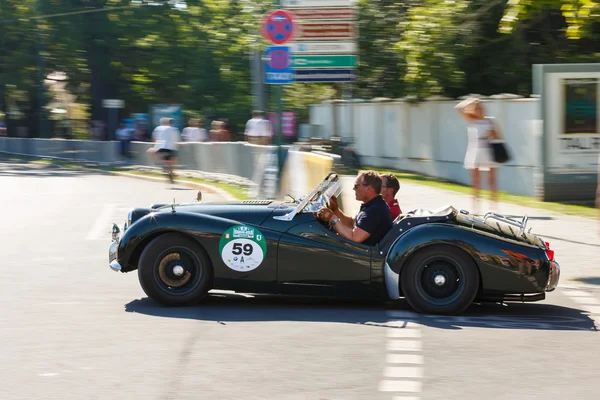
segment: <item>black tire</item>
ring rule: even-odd
[[[479,289],[479,272],[475,263],[471,257],[461,249],[447,245],[437,245],[422,249],[415,254],[401,270],[401,288],[409,305],[418,312],[428,314],[458,314],[465,310],[473,301]]]
[[[168,306],[181,306],[195,304],[202,300],[211,288],[213,273],[209,259],[202,247],[192,239],[183,235],[175,233],[166,233],[155,238],[146,246],[141,255],[138,266],[138,277],[141,287],[148,296],[159,303]]]

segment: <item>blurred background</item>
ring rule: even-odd
[[[155,1],[117,0],[3,0],[0,5],[0,120],[6,135],[42,138],[61,137],[106,140],[114,137],[114,132],[108,131],[108,109],[102,106],[105,99],[123,99],[118,118],[145,119],[155,105],[178,105],[182,123],[190,117],[205,117],[205,128],[213,119],[226,119],[235,139],[242,139],[243,127],[256,103],[252,82],[253,53],[263,50],[265,42],[260,35],[260,18],[276,4],[270,0],[186,0]],[[357,2],[358,62],[355,81],[348,83],[296,83],[283,86],[283,110],[296,113],[297,124],[309,122],[308,105],[329,99],[415,96],[420,99],[437,94],[454,98],[470,93],[486,95],[508,93],[528,96],[532,93],[531,64],[598,61],[599,13],[592,1],[421,0],[416,1],[362,0]],[[266,85],[265,109],[273,111],[277,108],[272,86]]]

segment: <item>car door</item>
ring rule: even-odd
[[[290,295],[305,295],[351,297],[365,297],[369,296],[371,273],[370,260],[372,247],[344,239],[335,233],[329,230],[317,219],[294,226],[283,234],[280,240],[278,252],[278,281],[280,293]]]

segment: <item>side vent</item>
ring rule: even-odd
[[[240,203],[244,204],[263,205],[268,205],[272,203],[272,200],[245,200]]]

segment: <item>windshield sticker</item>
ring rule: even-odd
[[[264,259],[267,250],[266,241],[263,234],[257,229],[251,227],[240,225],[231,227],[225,231],[220,240],[219,249],[223,262],[231,269],[238,272],[244,272],[251,271],[259,267]]]

